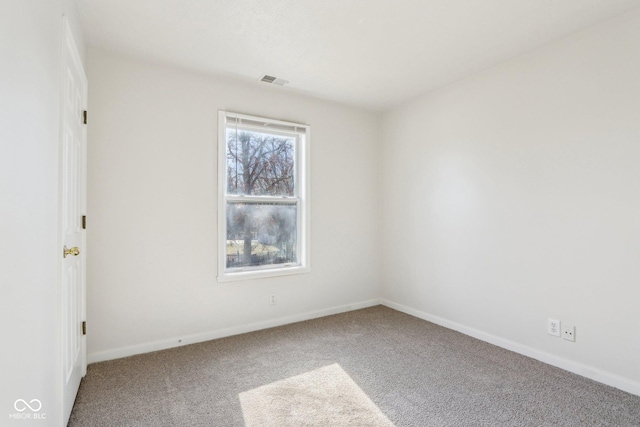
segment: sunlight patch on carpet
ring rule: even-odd
[[[253,389],[239,394],[246,427],[281,426],[348,426],[394,427],[394,425],[368,397],[342,368],[337,363]]]

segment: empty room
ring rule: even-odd
[[[0,426],[640,426],[640,0],[21,0],[0,0],[1,281],[3,340]]]

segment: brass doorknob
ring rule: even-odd
[[[75,256],[79,255],[80,251],[78,247],[73,247],[69,249],[65,246],[63,248],[63,258],[66,258],[67,255]]]

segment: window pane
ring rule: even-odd
[[[297,206],[292,204],[243,203],[227,203],[227,213],[226,268],[257,266],[297,262]]]
[[[227,193],[235,195],[286,196],[294,196],[294,178],[295,142],[294,138],[272,134],[241,130],[230,127],[226,131],[227,139]]]

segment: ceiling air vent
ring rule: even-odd
[[[263,82],[264,82],[281,86],[283,86],[288,83],[289,83],[289,81],[271,76],[267,75],[265,75],[259,80]]]

